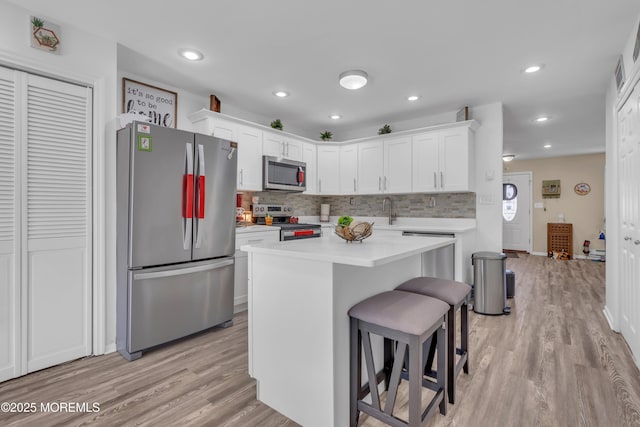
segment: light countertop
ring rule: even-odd
[[[282,242],[273,242],[240,246],[242,251],[259,254],[266,254],[283,256],[292,259],[304,259],[366,267],[374,267],[452,244],[456,242],[456,238],[440,237],[413,237],[391,236],[378,236],[374,235],[362,242],[348,243],[336,236],[326,238],[306,239]]]
[[[451,233],[457,234],[472,231],[476,229],[476,220],[472,218],[397,218],[392,225],[388,225],[388,217],[365,217],[355,216],[353,220],[365,221],[374,223],[374,229],[387,230],[424,232]],[[300,217],[300,222],[319,223],[323,227],[335,227],[338,217],[331,216],[330,222],[321,224],[318,217]]]
[[[255,232],[272,231],[278,231],[279,233],[280,227],[276,226],[258,225],[250,225],[248,226],[237,226],[236,229],[236,234],[242,234]]]

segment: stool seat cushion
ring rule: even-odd
[[[443,279],[428,277],[416,277],[398,286],[396,290],[415,293],[439,299],[451,305],[456,305],[463,301],[471,291],[471,287],[464,283],[452,280]]]
[[[421,335],[438,323],[450,308],[447,304],[437,299],[408,292],[394,291],[387,291],[368,298],[353,306],[349,311],[349,315],[356,319],[412,335]]]

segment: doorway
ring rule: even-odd
[[[532,176],[532,172],[520,172],[518,173],[505,173],[503,176],[503,206],[502,210],[503,222],[503,250],[510,251],[531,252],[532,217],[531,212]]]

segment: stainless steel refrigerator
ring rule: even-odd
[[[116,343],[118,351],[129,361],[139,358],[144,350],[217,325],[228,326],[232,323],[233,306],[235,231],[236,143],[204,135],[134,121],[117,133],[117,316]]]

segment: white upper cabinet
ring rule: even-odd
[[[375,194],[383,192],[384,156],[383,142],[379,140],[377,141],[358,143],[358,174],[359,194]]]
[[[317,194],[328,195],[336,195],[340,194],[339,187],[340,182],[339,177],[339,153],[340,155],[339,146],[318,146],[317,151],[317,167],[318,179]]]
[[[474,190],[473,182],[475,177],[475,161],[473,141],[473,134],[468,126],[429,132],[414,136],[412,144],[413,150],[413,191],[420,192],[465,192]]]
[[[405,136],[384,141],[384,166],[383,189],[384,193],[408,193],[412,191],[412,140],[410,136]]]
[[[355,143],[350,145],[345,145],[340,147],[340,157],[339,162],[340,174],[339,172],[340,180],[340,194],[350,195],[351,194],[357,194],[358,164],[358,147]]]
[[[317,194],[317,182],[318,178],[317,169],[317,149],[315,144],[303,142],[302,145],[302,161],[306,163],[306,190],[303,194]]]
[[[238,134],[237,134],[239,125],[238,124],[219,116],[218,113],[213,113],[213,111],[211,116],[204,120],[193,121],[194,131],[200,133],[207,135],[215,136],[215,137],[232,141],[237,141]]]
[[[240,125],[237,133],[238,151],[237,182],[237,189],[241,190],[258,191],[262,191],[262,131],[248,126]]]
[[[269,132],[265,132],[263,139],[263,155],[285,158],[298,161],[302,159],[302,142],[276,133]]]

